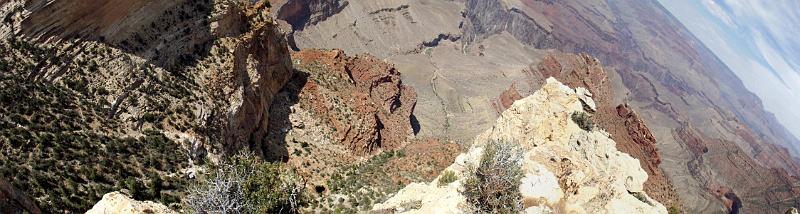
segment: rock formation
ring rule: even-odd
[[[617,149],[632,156],[640,161],[642,167],[649,175],[645,188],[649,195],[666,206],[680,208],[681,204],[672,184],[660,167],[661,159],[657,146],[657,140],[639,114],[627,104],[614,103],[615,94],[608,74],[598,60],[586,54],[573,54],[554,53],[546,55],[541,63],[533,67],[544,77],[556,77],[570,87],[587,88],[596,104],[596,111],[593,117],[598,126],[611,134],[612,138],[616,143]]]
[[[86,212],[88,214],[105,214],[109,213],[128,214],[143,214],[147,213],[170,214],[176,214],[178,213],[161,204],[150,201],[137,201],[119,192],[112,192],[103,196],[102,200],[95,204],[91,209]]]
[[[299,0],[289,0],[284,3],[279,10],[280,11],[277,15],[278,18],[286,21],[293,26],[294,30],[302,30],[307,25],[314,25],[341,11],[348,5],[348,1],[332,0],[313,0],[309,1]]]
[[[332,139],[342,143],[352,150],[357,153],[368,153],[380,148],[390,150],[399,146],[414,134],[411,121],[412,115],[416,102],[416,94],[413,89],[402,84],[399,73],[389,64],[380,61],[373,57],[366,55],[348,57],[340,50],[324,51],[308,50],[292,54],[297,69],[307,72],[308,78],[300,92],[299,99],[299,107],[307,110],[334,130]]]
[[[466,9],[465,11],[466,23],[464,29],[464,33],[466,36],[466,42],[476,42],[505,31],[517,38],[524,38],[523,42],[528,45],[543,49],[554,47],[557,39],[552,34],[553,26],[548,23],[542,23],[543,19],[541,14],[533,14],[528,11],[520,11],[527,8],[524,7],[514,7],[513,3],[497,0],[468,0],[465,4]]]
[[[517,101],[501,115],[493,127],[477,137],[469,151],[460,155],[452,165],[446,169],[455,172],[459,180],[441,187],[436,180],[428,184],[414,183],[408,186],[384,203],[375,205],[374,210],[410,211],[414,213],[444,212],[449,213],[463,213],[468,206],[460,192],[465,177],[478,165],[485,143],[494,140],[505,141],[519,144],[523,151],[522,169],[524,174],[519,190],[522,194],[523,207],[527,213],[573,212],[586,213],[666,213],[666,208],[648,196],[644,191],[644,183],[647,179],[647,174],[640,166],[638,161],[630,156],[617,150],[614,142],[608,133],[600,130],[584,131],[569,117],[573,112],[585,112],[584,104],[593,100],[581,94],[550,77],[542,88],[531,96]],[[408,210],[404,210],[407,203],[418,203],[419,205]]]
[[[236,1],[179,1],[147,2],[120,0],[109,0],[98,3],[59,1],[11,1],[3,5],[5,16],[10,17],[3,26],[3,39],[11,37],[49,44],[63,50],[50,57],[61,58],[63,54],[80,55],[91,60],[102,70],[116,71],[139,70],[152,67],[158,73],[169,73],[182,78],[188,75],[192,84],[203,83],[207,90],[190,91],[201,97],[219,96],[201,105],[206,114],[213,113],[216,118],[205,118],[220,124],[221,138],[229,152],[248,146],[252,147],[264,137],[272,98],[288,80],[292,71],[290,58],[285,38],[268,17],[268,10],[264,1],[247,7]],[[111,108],[110,116],[124,113],[116,113],[123,99],[132,96],[130,91],[153,84],[147,78],[135,78],[121,86],[113,85],[106,86],[124,88]],[[61,78],[65,69],[54,59],[50,64],[41,63],[36,66],[42,71],[35,71],[29,76],[51,80]],[[128,63],[114,63],[115,55],[127,54]],[[96,53],[99,48],[110,48],[121,52]],[[219,99],[228,100],[224,105],[212,103]],[[99,81],[102,79],[86,78]]]
[[[226,110],[220,122],[225,123],[225,140],[228,151],[236,151],[248,145],[254,149],[261,149],[261,144],[266,136],[269,122],[269,110],[274,96],[292,76],[292,67],[287,45],[281,32],[270,23],[252,24],[251,30],[238,38],[231,38],[223,43],[234,44],[231,48],[233,58],[221,60],[232,70],[212,70],[209,85],[219,87],[214,89],[222,91],[211,91],[217,95],[221,95],[219,99],[225,99],[229,102],[222,109]]]

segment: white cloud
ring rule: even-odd
[[[719,19],[721,21],[730,27],[735,28],[736,26],[733,20],[730,16],[727,11],[722,8],[715,0],[702,0],[703,5],[709,10],[709,12]]]

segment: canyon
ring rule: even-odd
[[[105,212],[182,212],[187,186],[213,173],[216,166],[236,154],[247,152],[299,174],[310,200],[299,212],[431,212],[438,209],[461,212],[463,179],[479,161],[487,142],[502,140],[520,145],[524,151],[523,208],[531,212],[590,212],[781,213],[800,204],[800,140],[790,134],[729,69],[655,0],[375,0],[281,0],[259,1],[218,0],[132,1],[0,0],[0,170],[0,211],[11,213]],[[438,183],[447,170],[462,178],[443,186]],[[588,131],[573,113],[584,113],[596,129]]]
[[[550,54],[569,53],[586,53],[598,59],[607,73],[610,91],[605,118],[622,117],[618,122],[599,120],[601,127],[611,130],[614,124],[645,124],[651,131],[649,136],[630,138],[631,144],[619,143],[620,149],[633,154],[653,154],[656,150],[660,157],[641,159],[653,175],[672,182],[682,207],[689,213],[726,212],[735,210],[743,212],[781,212],[797,203],[798,139],[777,122],[773,114],[765,111],[758,97],[748,91],[733,73],[656,1],[584,1],[478,0],[452,1],[409,0],[360,2],[352,1],[332,12],[300,14],[296,16],[325,16],[315,23],[302,23],[302,28],[286,28],[297,48],[338,48],[350,53],[370,53],[396,65],[407,83],[418,90],[418,103],[415,114],[420,123],[420,136],[433,136],[466,142],[493,124],[493,120],[510,104],[509,100],[525,97],[541,86],[544,78],[558,73],[542,73],[538,67]],[[763,179],[774,180],[770,189],[743,180]],[[324,1],[307,2],[311,8],[326,8]],[[736,209],[731,204],[731,197],[742,201]],[[628,119],[632,109],[640,119]],[[593,94],[605,93],[587,86]],[[296,22],[287,22],[284,26],[296,26]],[[276,1],[272,4],[279,8],[283,2]],[[617,133],[633,131],[622,128]],[[764,173],[749,173],[754,169]]]

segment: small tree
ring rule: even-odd
[[[517,213],[522,210],[519,188],[523,174],[521,168],[522,154],[520,149],[514,144],[503,142],[493,141],[488,143],[482,156],[478,168],[474,170],[474,174],[470,176],[465,180],[463,194],[466,198],[467,202],[474,207],[476,213]]]
[[[299,208],[303,201],[304,184],[298,185],[296,181],[300,180],[296,174],[286,169],[281,165],[265,162],[249,154],[239,154],[221,164],[207,177],[199,179],[197,183],[189,189],[185,202],[189,212],[194,213],[224,214],[233,213],[297,213]]]
[[[249,208],[245,201],[244,193],[242,185],[251,172],[240,169],[232,165],[223,164],[217,168],[214,172],[203,179],[199,179],[198,183],[188,189],[185,201],[187,209],[192,213],[218,213],[222,214],[231,213],[244,213]]]

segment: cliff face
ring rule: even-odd
[[[218,98],[228,102],[216,107],[224,110],[224,116],[217,119],[223,126],[225,144],[228,152],[236,151],[249,145],[251,149],[262,149],[262,145],[267,133],[269,121],[269,111],[273,98],[284,85],[291,78],[293,70],[287,45],[280,31],[270,24],[256,24],[252,30],[237,38],[225,38],[222,43],[232,44],[232,58],[218,58],[223,64],[220,70],[213,69],[209,77],[209,83],[214,91],[210,91]],[[213,64],[208,66],[213,68]]]
[[[75,39],[97,41],[148,60],[152,63],[170,69],[187,64],[193,64],[195,55],[206,55],[215,36],[210,28],[211,18],[216,3],[212,0],[142,1],[118,0],[88,1],[84,0],[74,1],[54,1],[38,0],[22,1],[11,1],[13,11],[25,11],[29,14],[11,19],[15,29],[9,31],[7,36],[14,35],[38,42],[53,41],[61,41],[68,42]]]
[[[304,0],[289,0],[289,1],[277,3],[281,5],[277,17],[282,20],[286,20],[291,25],[294,30],[301,30],[308,25],[314,25],[325,20],[329,17],[340,12],[348,5],[348,1],[332,0],[312,0],[308,1]]]
[[[270,120],[268,136],[268,159],[284,160],[308,174],[312,182],[322,185],[338,170],[356,163],[362,158],[399,149],[413,138],[414,133],[412,113],[416,104],[416,92],[401,82],[399,73],[391,65],[367,55],[347,56],[342,50],[305,50],[292,54],[296,74],[277,95],[270,109]]]
[[[488,38],[492,35],[506,31],[516,38],[525,38],[522,42],[528,45],[543,49],[555,47],[557,38],[551,32],[553,27],[545,23],[537,22],[536,18],[540,18],[525,13],[520,7],[509,7],[506,2],[495,0],[468,0],[465,4],[466,9],[465,12],[466,21],[464,29],[465,42],[471,43]]]
[[[667,213],[666,208],[648,196],[644,191],[644,183],[649,176],[639,165],[639,161],[617,150],[609,134],[601,130],[587,131],[580,128],[570,117],[571,113],[597,110],[585,107],[587,103],[593,102],[592,98],[582,90],[573,90],[550,77],[542,88],[531,96],[517,101],[499,117],[494,127],[477,137],[469,151],[458,156],[453,164],[445,170],[454,171],[458,179],[452,183],[440,186],[437,179],[429,184],[415,183],[408,186],[384,203],[375,205],[374,210],[410,211],[414,213],[446,212],[463,213],[468,206],[460,191],[466,176],[477,167],[487,141],[502,141],[518,144],[523,151],[522,169],[524,174],[519,189],[522,195],[523,209],[529,213],[569,212],[586,213]],[[420,204],[410,210],[405,210],[405,204]]]
[[[0,43],[0,115],[9,115],[0,118],[0,145],[3,149],[0,176],[9,178],[15,187],[22,189],[47,213],[74,212],[85,211],[105,193],[122,188],[131,189],[133,199],[161,201],[172,207],[179,206],[180,186],[197,172],[197,166],[206,160],[216,161],[220,156],[246,149],[259,153],[268,153],[265,140],[269,122],[269,110],[274,96],[292,76],[292,66],[286,41],[269,16],[269,9],[264,2],[252,4],[244,1],[137,1],[115,0],[93,1],[14,1],[3,1],[1,6]],[[156,188],[159,182],[172,183],[153,193],[132,190],[139,188]]]

